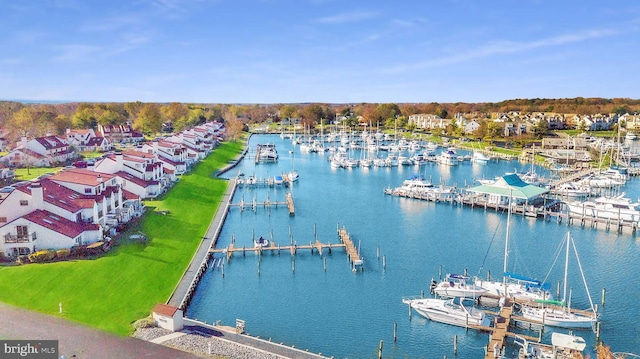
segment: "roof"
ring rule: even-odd
[[[86,231],[93,231],[100,230],[100,226],[97,224],[83,223],[76,223],[47,211],[43,210],[36,210],[22,217],[23,218],[31,222],[71,238],[75,238]]]
[[[140,196],[132,192],[131,192],[124,189],[122,191],[123,198],[126,200],[139,200],[140,198]]]
[[[150,186],[159,184],[159,181],[146,181],[143,179],[134,176],[128,173],[123,171],[118,171],[115,175],[121,178],[139,186],[145,188]]]
[[[152,311],[157,314],[164,316],[171,317],[173,317],[175,314],[179,309],[178,307],[170,306],[172,305],[162,304],[156,304],[153,309]]]
[[[112,179],[114,176],[110,174],[99,172],[95,172],[90,170],[76,168],[72,169],[67,169],[60,172],[48,178],[55,181],[79,184],[91,186],[95,186],[102,182]]]
[[[466,191],[473,192],[491,194],[516,198],[521,199],[531,199],[549,192],[549,189],[543,188],[528,184],[521,179],[517,174],[507,174],[497,179],[495,183],[478,186],[470,188]]]
[[[44,137],[40,137],[34,139],[41,144],[44,148],[48,150],[50,149],[63,147],[68,146],[64,140],[56,136],[48,136]]]

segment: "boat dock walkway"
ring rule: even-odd
[[[315,251],[322,257],[324,249],[327,249],[330,254],[333,248],[345,248],[347,245],[340,243],[323,243],[316,239],[316,241],[305,245],[294,244],[281,246],[282,245],[277,245],[272,241],[266,246],[254,246],[246,247],[248,246],[236,247],[233,241],[227,248],[217,249],[210,249],[209,253],[223,253],[226,255],[227,263],[231,259],[234,253],[241,253],[245,256],[247,252],[254,252],[258,253],[267,252],[275,252],[279,253],[283,251],[289,252],[292,256],[296,255],[298,250],[311,250],[311,254]]]
[[[509,300],[500,310],[499,315],[495,317],[494,324],[495,325],[492,329],[487,350],[486,351],[485,359],[500,357],[495,352],[496,348],[502,351],[506,343],[506,337],[508,334],[508,327],[510,323],[513,312],[513,304]]]
[[[363,266],[363,261],[360,256],[359,251],[355,246],[352,241],[346,227],[342,226],[344,227],[338,229],[338,234],[341,242],[345,245],[345,249],[347,253],[349,259],[353,267],[354,271],[357,269],[357,266]]]
[[[243,257],[248,252],[253,252],[259,255],[265,252],[281,254],[281,251],[289,252],[291,256],[295,256],[299,250],[309,250],[312,254],[315,252],[322,256],[326,248],[330,254],[334,248],[344,248],[348,258],[354,270],[363,265],[363,259],[360,257],[359,252],[351,239],[346,227],[338,228],[338,234],[340,243],[324,243],[316,238],[315,241],[310,241],[309,244],[298,244],[294,242],[288,245],[284,245],[276,244],[272,238],[267,246],[262,246],[257,245],[246,247],[248,246],[237,247],[234,238],[227,248],[209,248],[209,254],[224,254],[228,263],[235,253],[242,253]]]
[[[240,202],[236,203],[230,203],[229,206],[233,208],[238,208],[242,211],[249,209],[256,212],[259,207],[268,208],[281,206],[285,206],[289,209],[289,213],[291,216],[294,212],[294,207],[293,198],[289,192],[286,196],[285,201],[273,201],[268,198],[260,202],[254,199],[250,201],[245,201],[243,197]]]

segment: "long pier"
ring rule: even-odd
[[[579,225],[584,228],[588,226],[594,229],[614,230],[621,232],[628,229],[633,234],[637,233],[638,228],[640,225],[639,221],[632,221],[619,218],[604,218],[591,215],[572,214],[568,212],[564,212],[560,210],[563,202],[557,199],[551,198],[545,198],[541,204],[536,205],[532,204],[512,205],[510,213],[529,217],[541,219],[549,221],[554,220],[559,224],[564,222],[567,225]],[[467,206],[475,209],[492,210],[496,212],[507,212],[509,207],[506,205],[488,201],[482,197],[469,194],[461,194],[450,196],[426,195],[403,193],[392,193],[388,189],[383,192],[394,196],[428,201],[447,204],[453,206]]]
[[[252,252],[260,254],[264,252],[279,253],[282,251],[288,252],[294,257],[299,250],[309,250],[312,254],[315,252],[322,256],[326,248],[330,254],[334,248],[344,248],[350,262],[354,271],[363,266],[363,260],[360,255],[349,235],[346,227],[338,228],[338,234],[340,243],[323,243],[316,238],[315,241],[310,241],[309,244],[302,244],[292,243],[288,245],[282,245],[276,244],[274,240],[270,240],[268,245],[264,246],[258,245],[237,247],[234,238],[227,248],[213,248],[209,249],[209,254],[223,253],[225,256],[228,263],[235,253],[242,253],[243,257],[248,252]]]

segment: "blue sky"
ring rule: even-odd
[[[608,1],[522,0],[446,0],[370,1],[334,0],[41,0],[19,1],[1,0],[0,13],[0,99],[79,101],[113,101],[234,103],[361,102],[492,102],[518,98],[621,97],[640,98],[640,2],[633,0]]]

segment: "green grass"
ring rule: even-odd
[[[22,181],[25,180],[30,180],[34,179],[43,174],[48,173],[55,173],[59,171],[62,167],[39,167],[35,168],[33,167],[28,169],[26,168],[18,168],[14,170],[16,176],[16,180]]]
[[[227,186],[227,181],[213,178],[213,173],[237,155],[243,146],[240,142],[223,144],[196,167],[192,173],[183,176],[180,182],[161,200],[145,202],[149,208],[139,224],[139,228],[149,237],[148,244],[128,243],[120,245],[99,259],[8,267],[0,267],[0,301],[21,307],[45,313],[60,316],[121,335],[129,335],[132,330],[131,322],[149,315],[154,304],[167,300],[181,277],[199,244]],[[152,211],[154,207],[170,210],[171,214],[162,216]],[[63,313],[59,314],[58,303],[62,303]]]
[[[81,152],[81,157],[85,159],[89,159],[96,158],[103,156],[105,153],[106,152],[96,151],[84,151],[86,152]]]

